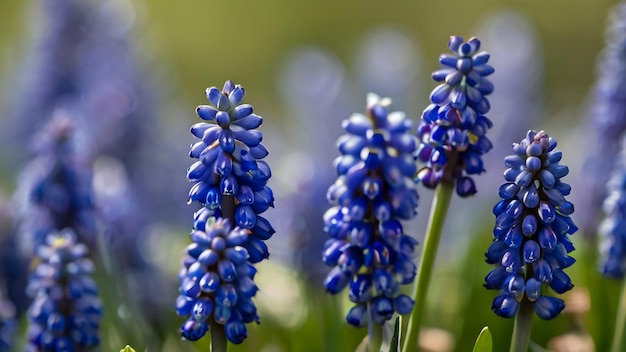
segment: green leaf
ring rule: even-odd
[[[474,346],[473,352],[492,352],[493,346],[492,336],[487,325],[481,331],[478,337]]]
[[[400,330],[401,322],[401,316],[398,316],[395,321],[394,328],[394,332],[391,341],[390,345],[389,352],[399,352],[400,350],[400,338],[401,328]]]
[[[132,346],[126,345],[126,347],[119,351],[122,352],[137,352],[131,347]]]

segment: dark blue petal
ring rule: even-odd
[[[267,156],[268,155],[268,151],[267,150],[263,144],[259,144],[255,146],[250,148],[250,153],[254,159],[261,159]]]
[[[326,277],[324,280],[324,285],[329,293],[334,294],[338,293],[346,287],[350,281],[351,275],[347,274],[336,266]]]
[[[372,301],[371,307],[374,319],[376,323],[382,325],[385,321],[389,320],[393,316],[394,310],[392,301],[388,298],[379,296]]]
[[[242,245],[247,249],[250,256],[249,262],[256,263],[261,261],[269,257],[269,254],[267,246],[264,242],[252,236],[248,236],[248,240]]]
[[[219,275],[215,272],[207,272],[201,279],[199,283],[200,285],[200,289],[204,292],[210,293],[215,291],[219,288],[220,284],[220,279]]]
[[[504,266],[498,266],[488,273],[485,279],[484,287],[488,289],[501,289],[503,285],[504,281],[510,273],[509,274]]]
[[[533,263],[540,259],[541,257],[541,250],[539,245],[536,241],[532,240],[528,240],[524,243],[523,250],[523,258],[526,263]]]
[[[558,298],[546,296],[541,296],[534,302],[534,308],[536,315],[545,320],[549,320],[554,318],[559,315],[561,311],[566,307],[564,301]]]
[[[241,228],[247,229],[251,229],[255,226],[256,222],[256,214],[250,206],[242,205],[236,206],[235,215],[235,224]]]
[[[366,326],[368,321],[367,308],[367,304],[358,304],[351,308],[346,317],[347,322],[351,325],[357,327],[361,327]]]
[[[247,337],[247,330],[245,325],[242,321],[236,320],[231,320],[224,324],[224,329],[227,339],[232,343],[237,344],[241,344]]]
[[[541,296],[542,288],[542,283],[534,278],[529,278],[526,284],[525,290],[526,296],[531,302],[535,302],[534,301]]]
[[[245,144],[249,147],[255,147],[261,143],[263,137],[261,132],[257,130],[243,130],[241,131],[233,131],[234,138],[240,141]]]
[[[511,318],[515,316],[517,312],[519,305],[518,301],[511,295],[507,294],[503,294],[496,296],[492,304],[492,311],[499,316],[506,318]]]
[[[197,107],[196,112],[199,117],[204,120],[209,121],[214,121],[216,117],[218,110],[211,106],[205,105],[201,105]],[[199,139],[202,136],[198,136]]]
[[[573,285],[570,278],[563,270],[559,269],[555,269],[552,271],[553,279],[550,283],[550,287],[557,293],[561,294],[573,288]]]
[[[552,270],[548,262],[544,259],[540,259],[533,264],[534,273],[534,277],[539,281],[543,283],[550,283],[552,280]]]
[[[363,302],[364,303],[371,301],[373,291],[372,290],[372,274],[359,274],[350,282],[349,289],[349,298],[352,302],[359,303]]]
[[[257,239],[265,241],[272,237],[275,232],[274,228],[273,228],[268,220],[260,216],[256,216],[256,220],[255,225],[251,230],[252,233]]]

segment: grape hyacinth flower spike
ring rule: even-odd
[[[604,276],[615,279],[623,279],[626,273],[626,163],[626,150],[622,149],[621,157],[615,164],[615,168],[609,181],[606,186],[608,195],[604,201],[604,210],[607,215],[599,227],[599,233],[602,238],[600,249],[602,258],[601,267],[601,271]],[[626,143],[626,138],[622,144]]]
[[[418,271],[416,283],[415,306],[408,324],[404,347],[404,351],[411,351],[417,348],[419,332],[429,286],[431,274],[452,195],[454,191],[461,197],[468,197],[476,193],[475,181],[468,175],[481,174],[484,170],[482,156],[493,147],[486,135],[487,130],[492,127],[492,123],[485,115],[491,108],[486,96],[494,90],[493,84],[487,78],[495,69],[487,63],[490,56],[487,52],[480,51],[480,41],[474,37],[465,42],[460,36],[451,36],[447,44],[452,54],[442,54],[438,61],[445,67],[432,73],[432,78],[441,84],[434,89],[430,96],[431,104],[423,111],[417,133],[420,143],[414,155],[417,161],[425,165],[417,173],[416,180],[435,191]]]
[[[98,295],[98,288],[96,283],[90,276],[94,270],[94,264],[87,256],[88,250],[86,245],[76,242],[76,236],[72,230],[66,229],[58,233],[51,233],[46,238],[47,243],[38,247],[37,257],[41,261],[32,274],[27,287],[27,292],[34,300],[28,311],[30,323],[27,334],[29,343],[28,350],[47,351],[56,351],[87,350],[98,345],[100,341],[98,334],[99,326],[102,315],[102,308]]]
[[[486,253],[486,262],[496,266],[486,277],[484,287],[500,291],[493,301],[492,310],[501,317],[510,318],[517,315],[512,347],[512,351],[527,351],[528,336],[519,336],[529,334],[532,310],[541,318],[547,320],[556,317],[565,307],[564,300],[546,294],[550,291],[561,294],[571,289],[573,285],[570,278],[563,270],[576,262],[569,254],[575,249],[568,236],[579,230],[570,217],[575,207],[564,197],[570,194],[571,187],[560,179],[569,173],[568,167],[560,164],[562,153],[555,150],[558,142],[543,132],[529,131],[525,139],[512,145],[514,154],[506,156],[504,177],[506,181],[499,189],[500,200],[492,210],[497,219],[493,232],[494,240]]]
[[[183,339],[198,340],[211,330],[211,344],[216,351],[226,351],[226,340],[238,344],[243,342],[247,335],[246,323],[259,320],[252,298],[258,289],[253,281],[256,270],[250,263],[256,263],[270,256],[264,241],[273,236],[274,230],[268,221],[259,215],[273,205],[273,193],[267,182],[271,175],[269,165],[262,159],[269,153],[261,143],[262,133],[254,128],[261,126],[262,118],[254,113],[251,105],[241,103],[245,95],[244,88],[228,80],[221,91],[214,86],[206,90],[210,105],[202,105],[197,108],[198,117],[206,121],[191,126],[191,133],[201,140],[191,145],[190,156],[199,160],[187,169],[187,178],[194,184],[189,193],[189,202],[198,202],[204,206],[195,213],[191,239],[179,278],[181,283],[179,296],[176,303],[178,314],[188,318],[180,329]]]
[[[493,147],[486,135],[487,130],[492,127],[492,123],[485,115],[491,108],[486,96],[494,90],[493,84],[485,77],[494,72],[493,67],[486,63],[491,55],[483,51],[479,52],[480,42],[476,37],[465,42],[462,37],[452,36],[449,41],[448,46],[452,53],[440,55],[439,62],[446,67],[432,73],[433,80],[442,83],[432,91],[430,96],[431,104],[422,112],[422,119],[417,129],[417,133],[421,142],[416,154],[417,159],[427,165],[419,171],[418,178],[426,187],[434,188],[443,180],[456,185],[456,191],[459,196],[466,197],[477,193],[474,182],[469,175],[483,173],[482,156]]]
[[[195,214],[194,228],[203,230],[207,220],[211,217],[233,218],[230,223],[234,226],[251,230],[251,235],[244,245],[250,254],[249,262],[256,263],[270,256],[264,241],[273,236],[274,230],[268,220],[259,215],[274,205],[273,193],[267,182],[271,175],[270,166],[262,159],[269,153],[261,142],[263,137],[261,131],[254,129],[262,125],[262,118],[254,113],[251,105],[241,103],[245,95],[244,88],[228,80],[221,91],[215,87],[208,88],[206,92],[210,105],[199,105],[196,114],[205,121],[191,126],[191,133],[201,140],[191,145],[190,156],[199,160],[190,166],[187,172],[187,178],[194,184],[189,193],[189,202],[196,201],[206,206]]]
[[[622,351],[626,348],[626,337],[624,333],[626,329],[626,282],[624,278],[626,271],[626,177],[626,152],[625,148],[626,139],[623,139],[620,157],[615,164],[615,168],[606,186],[608,195],[604,201],[604,210],[606,217],[600,224],[598,231],[601,237],[600,252],[600,269],[603,276],[613,279],[622,280],[622,285],[616,317],[616,321],[611,350],[615,352]]]
[[[404,233],[400,220],[410,220],[417,214],[418,196],[413,178],[417,170],[412,155],[416,147],[416,138],[408,132],[413,125],[403,112],[388,112],[391,101],[370,93],[367,100],[366,114],[354,114],[342,124],[347,133],[338,139],[338,145],[341,155],[335,161],[338,177],[335,183],[328,189],[328,199],[334,206],[324,214],[325,228],[331,238],[326,242],[323,257],[324,263],[334,267],[324,280],[325,289],[333,295],[348,287],[350,300],[356,304],[349,312],[346,318],[351,325],[360,326],[370,324],[370,343],[376,349],[382,335],[376,335],[384,322],[390,319],[394,313],[405,314],[410,313],[414,303],[411,298],[399,292],[400,286],[410,284],[415,277],[416,267],[412,260],[417,241]]]

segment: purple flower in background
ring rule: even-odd
[[[403,112],[388,112],[390,101],[370,93],[367,101],[366,114],[354,114],[342,124],[347,133],[339,138],[338,144],[341,155],[334,161],[339,178],[328,190],[328,198],[333,206],[324,215],[326,231],[331,237],[326,243],[323,253],[324,264],[334,267],[323,281],[328,293],[336,294],[348,286],[350,300],[356,304],[347,315],[347,322],[359,327],[368,323],[368,315],[374,318],[374,323],[381,324],[390,319],[394,312],[405,314],[410,312],[414,304],[411,298],[399,292],[401,285],[411,284],[416,274],[416,268],[412,258],[417,241],[403,232],[400,220],[409,220],[417,214],[418,196],[413,179],[417,170],[412,156],[417,146],[417,139],[408,132],[413,125]]]
[[[91,173],[76,155],[74,149],[74,128],[72,120],[62,111],[57,114],[34,140],[37,153],[34,160],[26,166],[18,179],[18,187],[15,197],[18,206],[17,213],[19,227],[18,239],[23,255],[29,258],[34,254],[38,246],[44,244],[49,233],[67,228],[72,228],[80,242],[91,247],[95,245],[96,227],[96,218],[91,185]]]
[[[418,49],[414,43],[412,37],[398,28],[382,26],[369,31],[363,39],[358,49],[355,60],[356,67],[358,71],[358,87],[359,97],[368,92],[376,92],[382,96],[393,97],[394,106],[402,111],[412,107],[409,103],[415,101],[414,97],[419,96],[418,87],[418,69],[420,65],[420,58]]]
[[[626,78],[626,3],[620,2],[610,10],[609,25],[606,32],[605,47],[599,56],[596,68],[596,81],[594,86],[591,106],[588,116],[588,124],[587,128],[595,131],[593,140],[585,150],[588,154],[584,165],[585,173],[590,176],[584,178],[584,187],[581,187],[582,197],[581,205],[585,206],[585,210],[580,212],[583,232],[586,236],[594,237],[597,232],[601,216],[602,203],[607,195],[606,185],[612,170],[615,166],[614,160],[620,149],[620,141],[626,129]]]
[[[486,277],[484,286],[488,289],[500,290],[492,305],[492,309],[497,315],[508,318],[515,316],[522,300],[527,300],[533,303],[536,314],[543,319],[551,319],[558,315],[566,305],[562,299],[546,295],[550,289],[560,295],[573,287],[570,277],[562,270],[574,264],[575,260],[567,254],[575,249],[568,236],[579,230],[569,216],[574,212],[574,206],[563,198],[570,193],[571,187],[560,180],[570,172],[567,166],[559,164],[563,154],[555,149],[558,143],[544,132],[529,131],[525,139],[513,145],[514,154],[505,158],[506,171],[503,173],[506,181],[499,189],[499,194],[502,199],[495,205],[493,212],[496,217],[496,223],[493,232],[494,240],[486,253],[486,262],[496,266]]]
[[[98,295],[97,283],[90,277],[94,271],[94,263],[87,257],[88,249],[84,244],[78,243],[72,230],[66,229],[58,233],[52,232],[46,238],[46,243],[38,246],[36,257],[39,263],[31,274],[26,293],[34,299],[28,311],[29,325],[27,336],[29,345],[26,350],[41,351],[62,351],[85,350],[99,345],[100,341],[98,332],[103,311]]]
[[[88,276],[94,271],[94,264],[86,257],[88,245],[95,246],[96,220],[91,189],[91,174],[74,154],[74,128],[72,120],[59,110],[56,115],[34,140],[36,157],[22,172],[16,197],[18,207],[19,230],[17,235],[23,254],[36,266],[28,281],[26,292],[33,301],[28,310],[29,322],[28,340],[33,350],[71,350],[99,345],[97,333],[102,312],[95,282]]]
[[[155,222],[182,223],[188,214],[179,207],[172,207],[186,187],[184,180],[170,180],[168,170],[177,166],[185,167],[185,161],[177,157],[175,143],[177,130],[184,134],[184,129],[176,129],[164,134],[160,131],[157,111],[162,107],[153,77],[154,66],[140,40],[134,40],[140,26],[140,11],[132,1],[39,0],[32,15],[40,18],[32,43],[24,55],[24,63],[10,83],[12,88],[9,93],[7,119],[3,120],[4,146],[7,164],[13,166],[25,159],[25,151],[29,149],[24,136],[32,134],[33,126],[44,124],[58,114],[65,114],[75,128],[72,141],[77,157],[87,164],[93,164],[93,210],[102,221],[102,232],[106,239],[108,250],[117,269],[118,284],[128,286],[133,295],[127,298],[145,306],[144,314],[149,316],[159,313],[155,306],[170,305],[166,295],[149,294],[156,289],[173,286],[173,282],[163,283],[170,278],[160,271],[162,263],[155,263],[154,257],[146,254],[145,244]],[[77,235],[83,242],[81,231],[77,230]],[[150,204],[149,211],[145,211],[145,204]],[[39,237],[46,236],[43,230]],[[91,249],[93,244],[85,242]]]
[[[600,225],[599,232],[602,238],[600,247],[601,257],[601,270],[603,275],[617,279],[622,279],[626,271],[626,163],[626,150],[622,149],[621,157],[618,161],[611,177],[607,185],[607,191],[608,195],[604,202],[604,210],[607,216]]]
[[[416,154],[418,160],[427,164],[419,173],[418,178],[427,187],[434,188],[444,179],[456,185],[457,194],[463,198],[477,193],[474,181],[467,175],[478,174],[484,172],[482,156],[492,148],[491,142],[487,139],[486,133],[493,123],[484,115],[490,110],[490,104],[485,96],[493,92],[493,84],[485,77],[494,72],[494,68],[487,64],[490,56],[487,52],[479,52],[481,42],[475,37],[466,42],[461,37],[453,36],[447,45],[453,54],[442,54],[438,60],[445,68],[435,71],[432,76],[434,80],[442,83],[432,91],[430,98],[432,103],[422,112],[422,119],[417,131],[421,143]]]
[[[328,186],[334,182],[333,170],[326,156],[336,152],[335,142],[340,134],[340,130],[328,130],[328,126],[337,125],[342,121],[339,117],[350,113],[350,91],[347,80],[345,68],[339,59],[329,50],[313,46],[303,46],[295,49],[286,57],[280,77],[279,84],[280,93],[289,107],[289,111],[285,114],[294,117],[280,126],[287,129],[283,132],[280,139],[273,138],[269,142],[281,144],[273,148],[278,152],[273,155],[279,169],[290,171],[286,173],[278,173],[276,184],[280,185],[275,194],[282,207],[270,215],[272,222],[278,231],[284,234],[289,241],[274,242],[276,259],[281,260],[280,256],[289,256],[295,267],[311,285],[314,290],[327,274],[327,269],[319,264],[319,257],[326,239],[319,234],[323,231],[324,224],[320,221],[327,207],[326,192]],[[279,246],[287,246],[283,251]]]

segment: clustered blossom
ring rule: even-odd
[[[255,129],[262,124],[262,118],[253,113],[253,107],[248,104],[240,104],[245,96],[244,88],[228,80],[221,91],[215,87],[207,89],[206,94],[211,105],[202,105],[197,108],[197,115],[205,121],[192,126],[191,133],[201,140],[191,145],[190,156],[199,160],[190,166],[187,172],[188,179],[195,183],[189,193],[189,200],[198,202],[206,206],[195,214],[195,223],[204,221],[210,217],[222,217],[224,212],[222,205],[225,198],[234,198],[234,226],[250,230],[251,234],[244,246],[249,252],[251,262],[256,263],[270,256],[264,241],[271,237],[274,231],[267,219],[259,215],[273,205],[273,193],[267,182],[271,175],[270,166],[262,159],[269,154],[262,142],[262,133]]]
[[[208,321],[211,317],[224,326],[227,339],[234,343],[241,343],[247,336],[245,324],[259,320],[252,298],[257,293],[257,288],[253,281],[256,270],[248,261],[248,252],[243,246],[251,231],[237,227],[232,230],[228,220],[221,218],[191,233],[192,243],[186,249],[187,255],[184,261],[184,266],[179,275],[181,282],[181,293],[176,302],[178,315],[189,316],[181,328],[182,337],[189,340],[196,340],[205,335],[209,327]]]
[[[58,233],[51,233],[46,238],[47,244],[38,247],[37,258],[41,261],[32,274],[28,283],[27,292],[34,300],[27,313],[30,323],[27,334],[29,343],[28,350],[59,351],[85,350],[99,345],[98,331],[102,314],[102,307],[98,295],[97,283],[89,276],[94,273],[94,266],[91,260],[87,258],[88,249],[85,245],[76,242],[76,235],[68,229]]]
[[[366,114],[354,114],[342,124],[347,133],[337,141],[341,155],[335,161],[338,177],[335,183],[328,189],[328,199],[334,206],[327,211],[324,216],[326,231],[331,237],[325,244],[323,255],[324,264],[334,267],[323,281],[328,292],[335,294],[348,287],[350,300],[356,304],[347,315],[347,322],[358,327],[368,323],[368,315],[373,317],[375,323],[382,324],[396,312],[406,314],[412,310],[414,302],[410,297],[399,293],[400,286],[410,284],[416,276],[416,267],[411,258],[414,252],[417,241],[404,233],[400,221],[413,218],[416,214],[418,196],[413,178],[417,170],[413,156],[418,140],[408,132],[413,125],[403,112],[388,112],[390,101],[370,93],[367,102]],[[369,307],[371,314],[367,314]]]
[[[90,245],[95,245],[96,221],[91,184],[91,175],[88,170],[81,165],[74,151],[74,125],[67,115],[60,113],[51,120],[35,141],[38,142],[37,155],[21,174],[17,197],[20,225],[18,239],[24,255],[28,257],[32,256],[39,245],[45,244],[46,237],[50,232],[59,231],[66,228],[73,228],[80,242]]]
[[[533,303],[536,314],[542,319],[552,319],[562,311],[565,305],[562,299],[546,295],[548,287],[560,295],[573,287],[571,279],[563,270],[573,264],[575,260],[567,254],[575,249],[568,236],[579,230],[569,216],[574,212],[574,206],[563,197],[569,195],[571,187],[560,180],[570,172],[567,166],[559,164],[563,154],[555,149],[558,142],[543,132],[529,131],[525,139],[513,145],[514,154],[505,158],[506,170],[504,174],[506,182],[500,187],[499,194],[502,199],[495,205],[493,212],[496,217],[496,223],[493,231],[494,241],[486,252],[487,263],[497,265],[485,278],[485,288],[499,290],[491,309],[498,315],[507,318],[514,317],[522,300],[528,300]]]
[[[451,36],[448,46],[453,54],[442,54],[438,60],[445,68],[435,71],[432,76],[435,81],[442,83],[433,90],[430,96],[431,104],[423,111],[421,121],[416,131],[421,142],[416,154],[417,159],[427,165],[419,171],[418,179],[427,187],[434,188],[444,179],[455,184],[457,193],[461,198],[477,193],[474,181],[468,175],[479,174],[484,171],[482,156],[493,147],[486,135],[487,130],[492,127],[492,123],[485,115],[490,109],[490,104],[485,96],[493,92],[493,84],[485,77],[494,72],[494,68],[487,64],[490,55],[483,51],[479,53],[480,41],[475,37],[466,42],[461,37]]]
[[[275,232],[268,220],[259,215],[273,205],[273,193],[267,182],[271,175],[270,167],[263,159],[268,153],[263,145],[261,132],[255,129],[261,125],[263,119],[254,113],[251,104],[241,104],[245,95],[244,88],[228,80],[221,91],[215,87],[207,89],[206,94],[210,104],[197,107],[197,115],[205,121],[192,126],[191,133],[201,140],[191,145],[190,156],[199,160],[187,169],[187,178],[194,184],[189,193],[189,202],[197,201],[204,206],[194,214],[194,230],[191,234],[192,243],[187,249],[187,255],[179,278],[181,283],[177,307],[178,314],[189,317],[181,328],[182,337],[191,340],[197,340],[204,336],[213,322],[223,325],[228,341],[241,344],[248,334],[244,323],[260,321],[251,298],[258,291],[252,280],[256,271],[250,263],[256,263],[270,256],[265,242]]]
[[[35,141],[37,145],[37,156],[25,169],[20,178],[21,183],[16,197],[20,202],[20,230],[18,234],[23,246],[25,256],[31,259],[35,267],[28,280],[27,295],[34,300],[28,309],[29,327],[28,332],[29,350],[83,350],[99,345],[98,331],[102,312],[96,283],[88,276],[94,272],[94,264],[87,258],[88,244],[95,242],[96,225],[90,183],[90,173],[80,165],[73,149],[74,125],[66,115],[59,115],[52,119]]]
[[[616,167],[611,178],[607,184],[608,195],[604,202],[604,210],[607,216],[600,225],[599,231],[602,238],[600,250],[602,257],[602,264],[601,269],[603,275],[617,279],[622,279],[626,271],[626,162],[626,149],[621,152],[621,159],[616,163]]]

